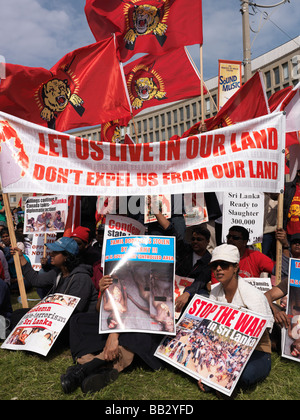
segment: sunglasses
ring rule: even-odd
[[[239,236],[235,235],[228,234],[226,237],[228,239],[232,239],[237,241],[238,240],[243,240],[243,238]]]
[[[200,242],[204,240],[203,238],[193,237],[192,236],[191,240],[194,241]]]
[[[222,261],[215,261],[217,262],[213,262],[210,264],[210,268],[211,266],[212,270],[215,270],[220,266],[222,270],[228,270],[230,266],[231,265],[233,264],[228,262]]]

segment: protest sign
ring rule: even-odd
[[[106,243],[104,274],[113,276],[113,284],[105,291],[101,302],[99,324],[99,333],[124,332],[144,332],[160,334],[175,334],[174,299],[175,244],[175,237],[147,236],[134,236],[115,239],[108,239]]]
[[[46,237],[45,239],[45,234],[40,234],[34,233],[32,236],[32,241],[30,249],[27,254],[30,260],[31,265],[33,269],[39,271],[41,268],[41,259],[44,255],[44,251],[47,251],[45,252],[45,256],[47,259],[50,255],[50,250],[46,247],[44,246],[45,242],[48,243],[52,243],[56,241],[56,233],[46,233]]]
[[[229,304],[219,303],[210,299],[195,295],[177,324],[175,337],[165,337],[155,352],[155,356],[165,361],[207,385],[227,395],[231,395],[246,364],[265,330],[267,323],[267,318],[245,309],[241,309]]]
[[[287,315],[290,319],[290,324],[288,329],[282,329],[282,356],[295,361],[300,362],[300,259],[290,258],[289,276],[288,299],[286,311]]]
[[[156,222],[157,220],[155,213],[161,212],[167,219],[172,217],[171,216],[171,195],[170,194],[166,195],[150,196],[145,197],[144,221],[144,223],[147,223]]]
[[[226,242],[226,236],[231,226],[242,226],[249,231],[249,238],[248,245],[262,242],[264,218],[264,193],[245,192],[237,191],[235,192],[224,192],[223,197],[222,233],[223,241]]]
[[[218,88],[218,100],[219,110],[226,103],[228,99],[230,99],[233,94],[237,92],[241,86],[242,82],[242,64],[240,61],[220,60],[219,61]]]
[[[272,288],[271,278],[267,277],[251,278],[253,277],[245,277],[242,279],[246,281],[250,284],[255,287],[262,292],[265,293],[269,290],[273,289]]]
[[[49,193],[56,194],[103,196],[131,196],[140,195],[179,194],[194,192],[243,191],[279,193],[284,189],[285,129],[285,116],[281,113],[274,113],[248,121],[181,139],[150,143],[124,144],[110,143],[86,139],[55,131],[0,112],[0,170],[3,192]]]
[[[102,256],[102,262],[101,266],[103,267],[104,263],[106,248],[106,240],[108,239],[121,237],[128,236],[136,236],[145,234],[145,226],[136,220],[125,216],[119,216],[115,214],[107,214],[105,220],[104,233],[103,237]]]
[[[31,351],[46,356],[69,319],[81,298],[60,294],[52,294],[48,295],[25,314],[14,329],[10,334],[0,348],[11,350],[22,350]]]
[[[205,201],[204,193],[190,193],[188,194],[184,194],[184,208],[185,212],[184,215],[185,223],[187,227],[197,225],[208,222],[208,214],[207,207]]]
[[[44,232],[64,232],[66,222],[68,213],[68,196],[51,196],[47,196],[31,197],[26,200],[25,207],[25,215],[24,232],[25,234],[35,232],[35,233]]]

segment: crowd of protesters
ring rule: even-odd
[[[70,347],[74,363],[61,378],[61,384],[64,392],[70,393],[80,385],[84,393],[97,391],[116,379],[119,373],[132,363],[135,353],[141,358],[154,370],[162,367],[164,363],[153,355],[161,340],[161,335],[139,333],[130,333],[98,335],[99,309],[101,300],[106,290],[112,283],[112,277],[103,274],[101,260],[104,226],[103,221],[97,224],[95,217],[95,201],[91,198],[82,203],[82,223],[67,237],[63,235],[53,243],[44,244],[50,252],[50,259],[41,259],[42,269],[36,272],[32,267],[28,256],[30,248],[30,235],[23,235],[22,211],[14,211],[13,216],[17,246],[12,248],[8,231],[2,197],[0,195],[0,315],[8,320],[11,332],[28,309],[12,310],[12,295],[19,294],[17,278],[14,262],[14,256],[19,254],[24,283],[27,291],[35,287],[41,299],[53,292],[68,294],[82,298],[64,331],[64,344]],[[274,305],[273,300],[287,295],[288,260],[291,256],[298,258],[300,254],[300,220],[294,221],[292,216],[286,213],[285,229],[276,229],[276,222],[266,223],[270,212],[265,213],[265,233],[261,252],[248,246],[249,234],[248,230],[240,226],[231,226],[227,236],[226,248],[221,253],[222,244],[220,240],[218,223],[214,223],[221,215],[221,210],[215,193],[205,195],[209,218],[209,223],[195,226],[188,235],[183,216],[173,213],[170,219],[166,219],[159,210],[155,215],[157,219],[146,232],[150,234],[176,236],[176,274],[194,279],[193,284],[185,289],[175,302],[176,311],[183,311],[195,294],[210,297],[212,284],[218,284],[223,301],[229,303],[236,299],[243,306],[251,309],[251,303],[258,313],[261,308],[261,313],[273,312],[276,323],[281,327],[288,328],[290,323],[284,308]],[[243,277],[259,277],[263,272],[270,277],[274,276],[276,266],[274,250],[278,241],[282,243],[283,253],[281,262],[283,282],[264,295],[256,290],[249,294],[254,286],[244,285]],[[295,181],[287,186],[288,195],[285,199],[285,207],[291,208],[299,198],[296,193],[300,179],[300,170]],[[248,386],[268,376],[270,369],[270,341],[267,346],[256,351],[256,358],[260,351],[268,355],[268,369],[263,378],[250,380]],[[276,197],[266,196],[266,202],[276,202]],[[238,288],[243,291],[243,298],[235,296]],[[207,390],[200,381],[198,386],[203,390]],[[230,279],[228,273],[229,267],[232,271]],[[217,294],[212,294],[213,298],[218,298]],[[245,304],[250,298],[250,305]],[[259,305],[257,300],[259,294]]]

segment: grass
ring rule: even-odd
[[[72,358],[68,349],[57,350],[54,348],[47,357],[40,356],[36,354],[22,351],[11,351],[0,349],[0,400],[100,400],[112,403],[130,401],[160,401],[164,402],[185,401],[190,401],[219,400],[215,393],[203,393],[198,389],[197,381],[180,371],[170,366],[156,372],[149,369],[139,360],[135,360],[129,369],[121,373],[116,381],[97,393],[84,395],[79,387],[73,394],[63,394],[60,383],[60,376],[72,363]],[[300,364],[296,362],[280,357],[277,353],[272,353],[272,370],[268,378],[262,383],[247,391],[239,390],[235,396],[235,400],[300,400]],[[13,305],[14,309],[21,308],[14,296]],[[34,291],[27,296],[31,298],[37,297]],[[30,306],[34,306],[34,302],[29,302]]]

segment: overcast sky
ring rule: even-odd
[[[5,62],[35,67],[51,68],[66,53],[95,41],[89,29],[84,12],[85,0],[0,0],[1,9],[0,16],[0,55],[4,57]],[[206,80],[217,75],[218,71],[218,59],[243,60],[242,36],[242,16],[240,12],[240,0],[203,0],[203,21],[204,33],[203,56],[204,79]],[[274,8],[250,8],[250,25],[252,30],[251,35],[251,51],[254,58],[294,38],[300,34],[299,23],[299,14],[300,0],[290,0],[290,2]],[[257,5],[272,5],[280,3],[280,0],[258,0]],[[199,66],[199,47],[194,46],[191,50],[195,62]]]

